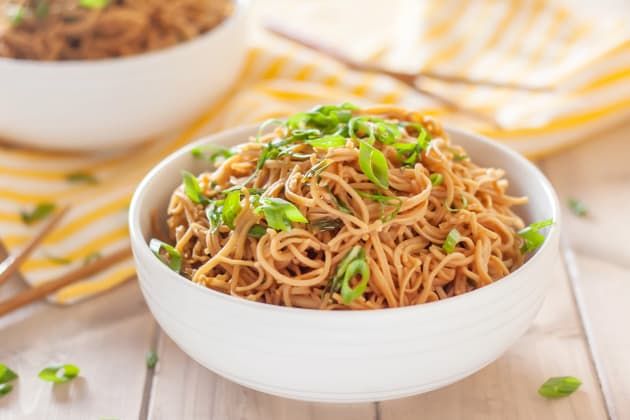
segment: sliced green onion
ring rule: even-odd
[[[383,222],[387,222],[391,220],[396,217],[400,210],[402,206],[403,201],[399,197],[385,196],[387,195],[369,193],[362,191],[357,190],[357,193],[361,196],[372,200],[381,203],[381,217]],[[383,205],[385,204],[392,205],[391,202],[396,202],[396,204],[392,204],[395,208],[389,215],[385,216],[384,211]]]
[[[7,383],[0,383],[0,397],[2,397],[8,394],[13,390],[13,386],[11,384]]]
[[[362,250],[362,252],[357,259],[353,260],[348,266],[345,272],[341,287],[341,294],[344,304],[349,304],[358,297],[362,296],[368,284],[370,277],[370,271],[369,266],[365,258],[364,251]],[[359,274],[361,275],[361,281],[353,288],[350,287],[350,280]]]
[[[369,267],[365,258],[365,252],[361,246],[354,246],[338,265],[335,275],[330,282],[330,291],[335,292],[340,291],[344,304],[348,304],[363,294],[369,281],[370,275]],[[361,274],[361,282],[354,288],[350,288],[350,280],[358,274]]]
[[[67,265],[72,263],[72,260],[68,258],[64,257],[57,256],[49,254],[46,254],[46,259],[50,261],[55,264],[62,265]]]
[[[340,219],[324,217],[313,221],[310,224],[313,229],[321,231],[333,231],[339,229],[342,225],[343,227],[343,223]]]
[[[101,9],[105,7],[109,4],[109,0],[79,0],[79,2],[80,6],[85,8],[92,9]]]
[[[83,262],[84,265],[87,265],[101,258],[102,258],[102,254],[100,252],[96,251],[95,251],[84,257]]]
[[[575,198],[570,198],[568,201],[568,205],[570,209],[576,216],[581,217],[586,217],[588,214],[588,210],[584,203],[579,200]]]
[[[331,199],[331,200],[336,207],[341,211],[347,214],[352,214],[352,212],[349,206],[344,202],[336,195],[335,195],[329,187],[326,187],[326,189],[330,195]]]
[[[571,376],[565,376],[563,377],[554,377],[550,378],[538,388],[538,393],[542,396],[548,398],[559,398],[568,396],[577,390],[582,383],[579,379]]]
[[[381,120],[376,122],[375,125],[374,133],[376,140],[377,140],[384,144],[393,144],[402,137],[402,133],[399,128],[398,125]]]
[[[49,2],[46,0],[38,0],[36,4],[34,12],[36,17],[39,19],[42,19],[48,16],[49,12]]]
[[[182,257],[179,251],[172,246],[155,238],[150,240],[149,246],[152,252],[165,264],[171,269],[176,272],[179,273],[181,269],[182,261]],[[166,255],[163,255],[161,251],[165,251]]]
[[[544,243],[545,236],[539,231],[553,224],[553,219],[547,219],[539,222],[535,222],[524,228],[519,231],[518,234],[523,240],[523,244],[521,248],[521,253],[527,253],[533,251],[539,247]]]
[[[267,229],[264,225],[258,224],[256,224],[252,226],[248,232],[248,236],[258,239],[265,235],[267,230]]]
[[[367,138],[370,145],[376,140],[374,132],[374,125],[370,123],[368,117],[362,116],[358,116],[351,119],[348,124],[348,130],[350,138],[363,139]]]
[[[20,213],[21,219],[24,223],[29,225],[38,221],[46,217],[54,211],[56,207],[55,203],[44,202],[36,205],[36,206],[31,212],[23,211]]]
[[[188,198],[192,201],[197,204],[206,204],[208,200],[203,194],[201,185],[199,183],[198,179],[191,173],[187,171],[181,171],[184,187],[184,191]]]
[[[329,135],[324,137],[308,140],[305,142],[313,147],[324,149],[343,147],[346,143],[346,138],[340,135]]]
[[[232,191],[226,195],[223,205],[222,211],[222,215],[223,223],[232,229],[234,229],[234,222],[236,218],[242,209],[240,201],[240,191]]]
[[[332,164],[332,161],[328,159],[324,159],[311,167],[304,175],[303,179],[307,180],[311,178],[319,176],[326,168]]]
[[[145,359],[146,359],[146,364],[149,369],[154,369],[159,359],[157,354],[154,350],[150,350],[152,351],[147,352]]]
[[[223,158],[227,159],[235,154],[235,151],[230,149],[215,145],[205,145],[207,146],[193,148],[191,151],[192,156],[198,159],[206,158],[209,162],[215,163],[218,158]]]
[[[387,189],[389,185],[388,180],[388,172],[387,161],[383,154],[383,153],[364,141],[360,141],[359,162],[360,167],[363,172],[368,178],[372,182],[380,188]]]
[[[268,225],[274,229],[278,230],[287,231],[291,229],[291,222],[304,223],[308,223],[308,221],[297,208],[291,203],[283,199],[275,197],[261,197],[255,211],[258,214],[263,213]]]
[[[76,366],[72,364],[66,364],[62,365],[57,365],[44,368],[38,375],[42,380],[55,383],[65,383],[75,378],[80,373],[80,369]]]
[[[434,186],[438,186],[442,184],[444,179],[443,175],[439,173],[432,173],[429,177],[432,185]]]
[[[26,9],[21,5],[8,5],[6,8],[6,15],[12,25],[16,26],[20,24],[24,19],[26,13]]]
[[[454,152],[453,160],[457,162],[465,160],[469,158],[467,155],[463,154],[461,154]]]
[[[222,206],[223,204],[223,200],[214,200],[209,203],[205,210],[212,232],[216,232],[220,226],[224,225],[223,218],[223,210]]]
[[[266,129],[274,125],[281,126],[285,124],[282,120],[276,119],[268,119],[263,122],[259,127],[256,139],[258,141],[261,136]]]
[[[98,180],[91,174],[86,172],[80,171],[69,173],[66,177],[66,181],[74,183],[78,183],[97,184]]]
[[[7,366],[4,364],[0,363],[0,384],[6,383],[18,378],[18,375],[12,370]]]
[[[454,228],[448,234],[443,244],[443,248],[446,253],[448,254],[453,253],[458,242],[462,239],[460,234],[458,230]]]

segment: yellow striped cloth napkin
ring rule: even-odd
[[[45,202],[74,205],[63,222],[23,266],[21,272],[27,282],[34,285],[61,274],[98,254],[105,255],[128,245],[127,210],[131,194],[143,175],[164,156],[200,136],[229,127],[281,116],[321,103],[354,102],[360,104],[382,103],[395,104],[432,113],[449,123],[462,125],[503,142],[530,156],[540,156],[592,137],[630,116],[630,43],[624,22],[612,19],[598,20],[575,14],[554,3],[538,0],[488,0],[402,1],[398,3],[394,20],[373,48],[361,49],[363,57],[395,69],[413,71],[424,70],[465,77],[541,86],[552,85],[555,91],[542,93],[520,92],[503,89],[422,81],[422,87],[456,99],[459,103],[494,116],[504,128],[499,130],[453,113],[436,102],[385,76],[353,72],[328,59],[285,41],[258,34],[237,82],[229,94],[180,131],[140,146],[141,153],[122,152],[88,156],[22,150],[0,145],[0,238],[9,250],[18,249],[35,232],[36,226],[21,222],[20,212]],[[134,276],[133,263],[129,260],[60,291],[51,300],[61,304],[71,303],[108,289]],[[93,175],[97,183],[86,182],[76,173]],[[356,53],[365,42],[349,43]]]

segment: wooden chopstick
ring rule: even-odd
[[[66,286],[81,280],[131,256],[132,254],[130,248],[125,248],[103,257],[51,280],[19,293],[3,302],[0,303],[0,316],[1,316],[20,308],[36,300],[41,299],[54,292]]]
[[[65,206],[50,217],[36,235],[19,251],[15,254],[10,255],[0,263],[0,286],[8,280],[17,270],[24,261],[42,241],[57,225],[70,208],[70,206]]]
[[[313,39],[309,38],[302,34],[289,30],[285,26],[275,22],[269,22],[265,24],[265,29],[276,35],[326,55],[354,69],[385,74],[400,80],[405,80],[405,83],[410,80],[416,80],[420,78],[439,80],[449,83],[455,83],[526,91],[535,92],[544,92],[553,90],[553,87],[547,86],[532,86],[523,84],[507,83],[483,79],[471,78],[428,71],[420,71],[415,73],[399,72],[393,71],[381,66],[354,60],[341,51],[334,48],[317,42]]]
[[[483,121],[495,128],[501,129],[503,128],[499,122],[491,116],[459,104],[451,99],[424,88],[418,87],[418,78],[423,77],[428,78],[430,75],[421,73],[415,74],[393,71],[377,65],[356,61],[338,50],[329,46],[321,44],[300,34],[295,33],[275,23],[266,23],[265,29],[276,35],[328,56],[352,69],[361,71],[384,74],[397,80],[413,89],[417,92],[429,97],[443,104],[448,108],[477,120]],[[452,83],[454,76],[442,77],[442,81],[448,78]],[[498,86],[498,84],[493,82],[487,82],[486,85]],[[467,80],[471,84],[479,82],[467,78]],[[435,73],[430,73],[434,78],[438,78]],[[531,89],[524,88],[526,91]]]

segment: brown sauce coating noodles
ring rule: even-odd
[[[463,294],[497,281],[523,264],[524,258],[520,251],[522,241],[517,232],[525,224],[512,210],[513,206],[526,203],[527,199],[506,195],[508,183],[501,169],[480,167],[466,157],[466,151],[451,143],[440,125],[429,117],[395,108],[373,108],[353,111],[354,115],[377,115],[393,123],[409,121],[421,124],[432,136],[430,144],[413,166],[402,166],[400,157],[392,147],[378,142],[374,144],[388,160],[389,188],[378,190],[360,168],[357,142],[347,138],[345,146],[325,150],[302,144],[295,150],[308,154],[308,158],[287,156],[268,159],[257,173],[256,166],[265,145],[287,135],[287,127],[278,127],[274,131],[239,146],[237,153],[221,162],[215,170],[199,174],[198,179],[205,194],[212,199],[231,186],[247,181],[241,200],[242,207],[233,230],[224,225],[213,233],[202,205],[193,203],[181,187],[177,188],[170,199],[167,222],[172,242],[183,257],[182,274],[194,282],[224,293],[270,304],[319,309],[376,309],[420,304]],[[263,191],[262,196],[279,197],[294,204],[310,223],[294,223],[289,231],[277,231],[269,227],[260,239],[247,235],[253,225],[264,222],[264,217],[253,210],[250,198],[253,190]],[[365,292],[346,305],[338,291],[330,291],[330,283],[340,262],[357,244],[362,248],[371,274]],[[462,236],[452,252],[445,252],[444,241],[454,228]],[[304,179],[308,169],[325,159],[331,162],[319,175]],[[365,193],[380,194],[396,198],[384,202],[371,199]],[[440,174],[443,182],[432,186],[431,174]],[[403,139],[413,143],[417,132]],[[355,287],[360,280],[358,276],[350,281]]]
[[[80,0],[0,0],[0,57],[37,60],[90,60],[128,56],[161,49],[190,40],[212,29],[231,13],[233,5],[230,0],[110,0],[102,7],[83,7]]]

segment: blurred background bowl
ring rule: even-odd
[[[207,106],[224,94],[237,77],[246,52],[246,43],[248,0],[234,0],[234,12],[215,28],[192,40],[162,50],[121,58],[94,60],[50,62],[0,58],[0,138],[18,145],[49,149],[85,151],[100,150],[129,146],[146,140],[191,121]]]
[[[170,195],[180,183],[182,168],[197,173],[207,169],[208,163],[194,158],[190,152],[193,147],[212,143],[229,146],[241,143],[258,131],[255,127],[246,127],[215,135],[179,150],[156,166],[144,179],[134,194],[130,210],[130,234],[141,289],[150,309],[162,328],[185,353],[207,368],[235,382],[260,391],[295,399],[329,402],[360,402],[385,400],[421,393],[442,387],[470,375],[496,359],[527,330],[543,302],[554,265],[559,263],[559,205],[553,189],[542,173],[526,159],[506,147],[472,134],[448,129],[452,142],[463,146],[475,162],[483,166],[509,168],[510,194],[528,196],[530,200],[520,213],[527,222],[553,218],[555,223],[542,246],[522,267],[499,281],[469,293],[428,304],[392,309],[360,311],[322,311],[283,307],[254,302],[220,293],[196,284],[173,272],[152,254],[147,244],[151,236],[151,213],[154,209],[164,216]]]

